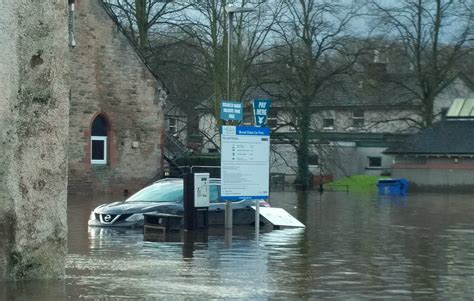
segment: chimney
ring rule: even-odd
[[[383,79],[386,73],[386,64],[381,62],[380,55],[380,51],[376,49],[375,51],[374,49],[374,57],[373,62],[368,64],[367,72],[368,74],[369,79],[379,80]]]

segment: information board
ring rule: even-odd
[[[238,126],[222,126],[221,145],[221,200],[228,200],[257,199],[267,199],[269,195],[269,170],[270,148],[270,132],[268,128],[260,127]]]

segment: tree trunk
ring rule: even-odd
[[[136,0],[135,4],[136,6],[136,14],[137,24],[139,36],[139,40],[138,42],[139,48],[142,52],[146,49],[148,42],[148,22],[146,8],[146,0]]]
[[[297,177],[295,183],[303,190],[307,190],[310,186],[310,175],[308,166],[309,152],[309,143],[310,123],[311,113],[309,109],[309,102],[307,98],[303,103],[300,114],[300,124],[298,125],[299,133],[299,139],[297,149],[297,171],[298,169]]]
[[[432,123],[433,125],[434,115],[434,97],[430,95],[427,95],[424,100],[424,110],[423,119],[424,127],[426,128],[431,127]]]

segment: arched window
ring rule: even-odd
[[[92,124],[91,133],[91,164],[107,164],[107,137],[108,127],[106,118],[102,115],[98,115],[94,120]]]

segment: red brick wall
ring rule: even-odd
[[[397,163],[393,164],[392,168],[399,169],[474,169],[474,161],[471,159],[467,159],[459,158],[457,163],[454,160],[454,158],[448,159],[442,158],[444,159],[428,159],[426,164],[417,164]]]
[[[436,191],[445,192],[449,191],[462,192],[470,192],[474,191],[474,159],[469,157],[433,157],[423,158],[397,157],[392,169],[392,176],[397,178],[400,177],[408,179],[410,183],[410,191]],[[418,160],[418,164],[414,163]]]

